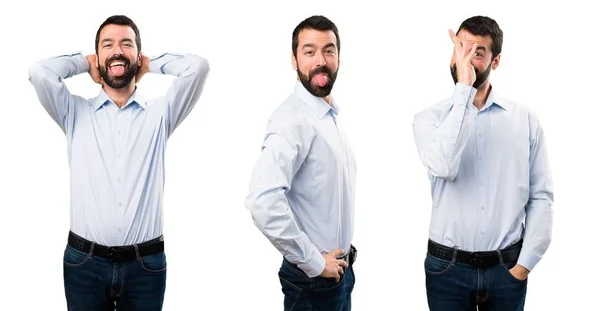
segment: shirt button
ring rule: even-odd
[[[484,185],[484,181],[482,179],[480,182],[480,185]]]
[[[122,180],[122,178],[120,176],[118,180],[120,183]]]
[[[479,160],[483,160],[484,157],[483,156],[479,156]]]
[[[117,135],[121,135],[121,132],[119,131],[118,130]]]
[[[486,208],[483,206],[480,207],[482,211],[483,210]]]
[[[121,155],[119,154],[117,155],[118,159],[121,159]]]
[[[119,204],[120,208],[122,206],[122,202],[119,202],[118,206]]]
[[[479,134],[478,132],[478,136],[481,137],[484,135],[480,132]]]
[[[121,228],[118,228],[117,231],[119,233],[123,232],[122,231]]]
[[[482,230],[480,233],[480,235],[484,235],[485,234]]]

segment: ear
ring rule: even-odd
[[[501,57],[501,54],[497,55],[492,61],[492,69],[495,70],[496,70],[496,69],[499,65]]]
[[[138,53],[138,67],[141,67],[142,65],[142,54],[140,50]]]
[[[296,57],[295,57],[293,52],[292,51],[291,60],[292,66],[295,72],[296,71],[298,70],[297,61]]]
[[[95,58],[96,60],[96,64],[95,64],[98,69],[99,67],[99,58],[97,53]]]

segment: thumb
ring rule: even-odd
[[[335,254],[336,257],[338,257],[344,254],[344,250],[340,248],[341,249],[337,249],[334,254]]]

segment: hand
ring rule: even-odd
[[[89,66],[89,70],[88,72],[93,80],[95,82],[99,84],[104,86],[104,82],[100,74],[99,70],[97,66],[97,60],[96,62],[97,57],[96,54],[91,54],[86,56]]]
[[[149,57],[146,56],[142,54],[139,55],[141,55],[140,57],[141,65],[139,68],[135,78],[135,82],[137,83],[141,80],[142,76],[149,72]]]
[[[518,264],[512,268],[508,271],[517,279],[523,281],[528,277],[529,271],[524,267]]]
[[[344,254],[344,249],[338,249],[331,252],[323,255],[326,261],[324,270],[319,276],[326,278],[335,278],[338,283],[341,277],[344,273],[343,268],[347,268],[349,264],[345,261],[336,258]]]
[[[456,65],[456,72],[458,81],[467,85],[472,86],[476,78],[476,73],[474,68],[472,64],[471,65],[471,60],[477,49],[477,44],[473,44],[470,50],[467,49],[467,39],[465,31],[459,40],[453,31],[449,29],[449,33],[452,40],[454,44],[454,50]]]

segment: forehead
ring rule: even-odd
[[[99,37],[100,41],[107,39],[119,40],[124,39],[129,39],[135,41],[136,36],[134,31],[131,27],[123,25],[117,25],[111,24],[105,26],[101,31]]]
[[[467,40],[467,46],[471,46],[471,45],[475,44],[486,47],[486,50],[491,50],[492,45],[493,41],[490,35],[482,36],[475,35],[471,33],[466,30],[463,29],[458,32],[457,36],[460,41],[464,37],[462,36],[466,34]]]
[[[327,45],[331,43],[337,47],[336,41],[336,37],[333,31],[329,30],[323,31],[312,29],[304,29],[298,33],[298,47],[301,48],[307,44],[311,44],[319,46]]]

